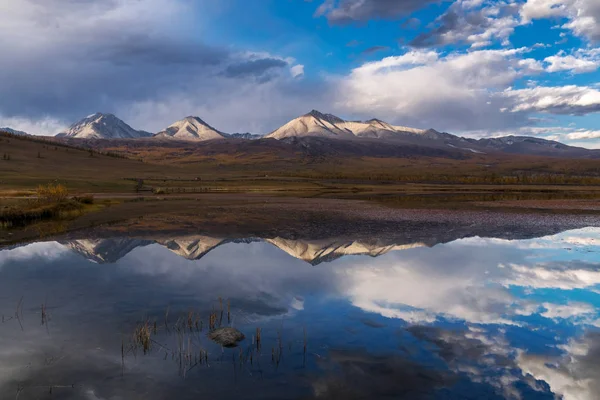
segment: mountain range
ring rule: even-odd
[[[422,129],[393,125],[378,119],[373,119],[366,121],[348,121],[331,114],[327,114],[314,110],[289,122],[264,136],[247,133],[228,134],[215,128],[197,116],[189,116],[154,134],[140,130],[136,130],[112,114],[97,113],[89,116],[71,125],[67,130],[56,135],[58,138],[73,139],[107,139],[114,140],[147,139],[167,141],[195,142],[222,141],[229,139],[247,140],[274,139],[291,143],[299,143],[305,147],[349,147],[340,141],[333,143],[322,140],[337,139],[350,143],[373,145],[382,144],[393,144],[397,147],[407,145],[424,148],[475,154],[486,154],[492,152],[582,158],[600,158],[600,151],[566,145],[555,141],[525,136],[509,136],[494,138],[476,139],[466,138],[432,129]],[[20,134],[26,134],[6,128],[2,130]]]
[[[143,247],[153,244],[161,245],[181,257],[191,260],[199,260],[211,251],[220,246],[229,243],[242,243],[263,242],[268,243],[280,249],[293,257],[314,265],[332,261],[341,257],[352,255],[365,255],[376,257],[394,251],[427,246],[419,242],[400,245],[375,241],[371,242],[336,239],[312,240],[292,240],[281,238],[260,239],[256,238],[246,239],[229,239],[198,235],[162,240],[151,240],[126,238],[106,239],[85,239],[60,242],[61,244],[91,261],[102,264],[116,262],[138,247]]]
[[[487,224],[467,224],[450,230],[443,224],[434,227],[429,225],[424,229],[413,227],[409,229],[399,229],[391,233],[387,231],[367,234],[355,232],[347,236],[328,236],[316,238],[291,238],[278,236],[256,237],[239,237],[233,238],[221,235],[214,235],[203,233],[195,233],[171,236],[164,238],[141,237],[137,238],[125,237],[102,239],[71,239],[58,242],[91,261],[99,263],[114,263],[135,249],[155,244],[162,246],[179,256],[189,260],[199,260],[218,247],[230,243],[264,243],[274,246],[293,257],[313,265],[329,262],[348,256],[363,256],[378,257],[392,252],[427,247],[433,247],[441,244],[453,242],[460,239],[476,237],[481,238],[487,237],[508,240],[519,240],[530,239],[553,235],[565,231],[560,225],[536,226],[522,226],[507,230],[501,226],[491,227]]]

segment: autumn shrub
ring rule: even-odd
[[[39,185],[36,191],[38,202],[43,203],[59,203],[65,201],[68,197],[68,191],[67,187],[61,184],[50,183],[46,185]]]

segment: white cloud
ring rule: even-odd
[[[343,112],[360,115],[368,113],[372,116],[404,124],[450,130],[470,130],[483,129],[494,130],[526,123],[525,118],[519,115],[505,116],[499,110],[507,105],[506,99],[492,95],[511,86],[516,79],[536,72],[542,68],[535,60],[522,60],[519,56],[527,52],[526,48],[499,50],[484,50],[441,56],[435,52],[409,52],[403,55],[365,64],[352,70],[350,74],[337,80],[337,108]],[[507,107],[514,107],[511,101]]]
[[[563,28],[571,30],[577,36],[584,37],[593,42],[598,42],[600,39],[600,3],[596,0],[528,0],[522,7],[521,12],[522,22],[527,23],[537,19],[560,18],[565,18],[569,21],[563,25]]]
[[[454,277],[447,273],[442,277],[432,278],[432,269],[410,262],[403,262],[400,257],[390,258],[394,261],[378,267],[362,266],[357,263],[350,268],[341,270],[338,278],[346,288],[346,293],[353,305],[369,312],[374,312],[389,318],[400,318],[413,323],[427,323],[435,321],[439,317],[465,320],[472,323],[482,323],[515,324],[504,314],[511,314],[516,301],[504,288],[483,288],[477,280],[482,277],[467,277],[472,268],[455,272]]]
[[[554,56],[549,56],[544,59],[545,63],[549,64],[546,69],[549,72],[554,72],[569,71],[575,74],[582,73],[592,72],[600,68],[600,56],[599,49],[587,49],[581,50],[581,49],[572,54],[567,54],[561,52]]]
[[[600,138],[600,130],[577,130],[575,131],[567,134],[566,137],[567,139],[572,140],[595,139]]]
[[[524,375],[530,374],[537,379],[547,382],[553,392],[565,400],[596,400],[600,395],[600,372],[598,368],[599,344],[599,338],[597,334],[589,333],[578,339],[570,339],[567,344],[556,346],[565,352],[558,356],[531,354],[520,352],[516,360],[518,367],[522,369]]]
[[[589,60],[579,59],[571,55],[565,56],[553,56],[547,57],[544,61],[550,64],[547,68],[548,73],[549,72],[570,71],[574,73],[582,73],[595,71],[600,65],[600,63]]]
[[[523,89],[507,89],[499,95],[510,100],[513,104],[509,111],[516,112],[546,112],[558,114],[581,115],[600,111],[600,91],[592,87],[584,86],[568,85],[570,86],[545,87],[541,86]]]
[[[438,60],[438,53],[434,51],[411,51],[399,56],[395,56],[387,57],[379,61],[375,61],[366,63],[356,70],[360,74],[371,74],[384,73],[392,71],[401,71],[416,66],[423,66],[434,63]]]
[[[531,51],[525,47],[516,49],[481,50],[443,55],[434,51],[411,51],[399,56],[387,57],[379,61],[368,62],[352,70],[350,74],[332,81],[336,87],[336,111],[360,118],[377,117],[394,123],[461,132],[467,135],[471,132],[479,136],[488,136],[498,132],[505,134],[514,134],[519,131],[534,128],[538,121],[531,118],[531,114],[538,113],[581,115],[600,111],[600,91],[594,87],[570,85],[566,86],[541,86],[537,83],[518,89],[511,87],[520,79],[562,70],[578,73],[588,70],[599,62],[599,49],[589,49],[578,51],[568,56],[562,53],[545,59],[546,67],[539,59],[523,57]],[[575,134],[567,140],[575,140],[580,137]]]
[[[0,113],[0,127],[7,127],[31,134],[40,135],[53,135],[64,130],[69,124],[50,117],[45,117],[40,119],[36,119],[21,117],[3,117]]]
[[[566,14],[568,7],[566,3],[570,3],[570,1],[560,0],[528,0],[523,6],[520,13],[524,23],[528,23],[535,19],[543,19],[562,16]]]
[[[592,269],[569,267],[564,269],[542,265],[535,266],[511,264],[507,268],[510,273],[498,282],[504,285],[528,287],[537,289],[550,288],[566,290],[589,288],[600,284],[600,271]]]
[[[299,65],[294,65],[294,66],[290,68],[291,75],[295,78],[298,78],[303,76],[304,74],[304,65],[298,64]]]
[[[0,267],[10,262],[35,259],[38,258],[42,258],[46,260],[51,260],[59,258],[65,254],[69,253],[68,249],[56,242],[39,242],[6,250],[0,251]]]
[[[600,138],[600,130],[596,130],[580,128],[573,126],[546,126],[542,127],[538,126],[531,126],[529,127],[524,127],[508,130],[499,130],[494,132],[490,132],[485,130],[470,132],[470,136],[475,137],[498,137],[511,135],[524,136],[538,136],[547,140],[551,140],[576,145],[581,142],[581,144],[588,148],[599,148],[600,144],[592,140]]]
[[[567,304],[554,304],[545,302],[541,305],[546,310],[540,314],[544,317],[552,319],[566,319],[593,315],[596,313],[596,309],[591,304],[578,302],[571,302]]]

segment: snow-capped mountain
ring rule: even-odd
[[[126,255],[137,247],[144,247],[154,242],[147,240],[124,238],[118,238],[116,239],[86,239],[60,242],[60,243],[89,260],[100,264],[107,263],[114,263]]]
[[[291,121],[269,134],[265,136],[266,138],[283,139],[291,137],[304,137],[309,136],[339,138],[351,138],[355,136],[353,132],[339,125],[344,124],[345,121],[333,115],[320,113],[319,111],[314,110],[309,113],[295,119]]]
[[[0,132],[5,132],[16,135],[29,135],[25,132],[16,130],[6,127],[2,128],[0,128]]]
[[[263,239],[246,239],[234,240],[205,236],[193,235],[163,240],[148,240],[127,238],[107,239],[86,239],[63,242],[60,243],[91,261],[98,263],[115,263],[134,249],[152,244],[158,244],[165,247],[172,252],[189,260],[199,260],[211,251],[224,244],[234,242],[240,242],[247,243],[261,241],[271,244],[293,257],[314,265],[324,262],[329,262],[348,255],[367,255],[376,257],[390,252],[428,246],[420,242],[404,244],[385,243],[377,241],[370,242],[347,240],[337,238],[320,240],[290,240],[281,238]]]
[[[323,262],[329,262],[342,257],[350,255],[367,255],[373,257],[377,257],[392,251],[397,251],[428,246],[421,242],[399,245],[395,244],[367,243],[362,241],[332,240],[316,240],[312,241],[304,240],[291,240],[280,238],[265,239],[265,241],[272,244],[293,257],[304,261],[313,265],[317,265]]]
[[[384,154],[390,156],[397,156],[387,144],[397,144],[396,149],[420,148],[414,155],[435,155],[444,150],[463,153],[484,154],[491,152],[582,158],[600,158],[600,151],[570,146],[557,142],[540,138],[520,136],[510,136],[494,138],[475,139],[462,137],[430,129],[426,130],[395,125],[376,119],[365,121],[347,121],[331,114],[325,114],[314,110],[309,113],[295,119],[265,136],[243,133],[227,134],[216,129],[197,117],[190,116],[173,124],[166,129],[154,135],[147,132],[135,130],[124,122],[111,114],[94,114],[74,124],[65,132],[58,134],[57,137],[91,139],[133,139],[151,137],[159,139],[164,138],[198,142],[229,139],[256,140],[264,138],[273,138],[292,145],[299,146],[310,154],[323,155],[337,153],[341,150],[354,154]],[[7,128],[3,128],[9,132],[20,134],[24,133]],[[361,139],[357,140],[332,141],[328,139]],[[231,140],[232,146],[241,141]],[[377,145],[378,149],[368,148]],[[433,152],[427,153],[431,148]]]
[[[112,114],[95,113],[70,126],[67,131],[55,135],[58,137],[64,137],[84,139],[135,139],[153,136],[148,132],[136,130]]]
[[[166,128],[164,131],[159,132],[154,135],[155,138],[171,138],[181,140],[198,141],[202,141],[220,139],[224,139],[228,136],[217,130],[198,117],[189,116],[179,121]]]
[[[360,121],[346,121],[332,114],[324,114],[318,111],[314,110],[309,113],[297,118],[293,120],[266,136],[268,138],[283,139],[293,137],[325,137],[347,139],[359,137],[378,138],[391,138],[409,135],[421,135],[428,131],[420,129],[392,125],[377,119],[373,119],[364,122]]]

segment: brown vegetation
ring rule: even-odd
[[[9,206],[6,206],[0,209],[0,224],[8,227],[15,226],[23,226],[38,221],[56,218],[67,212],[81,210],[83,202],[68,199],[68,191],[65,185],[54,183],[48,183],[50,184],[38,186],[35,197],[30,199],[21,200]]]

